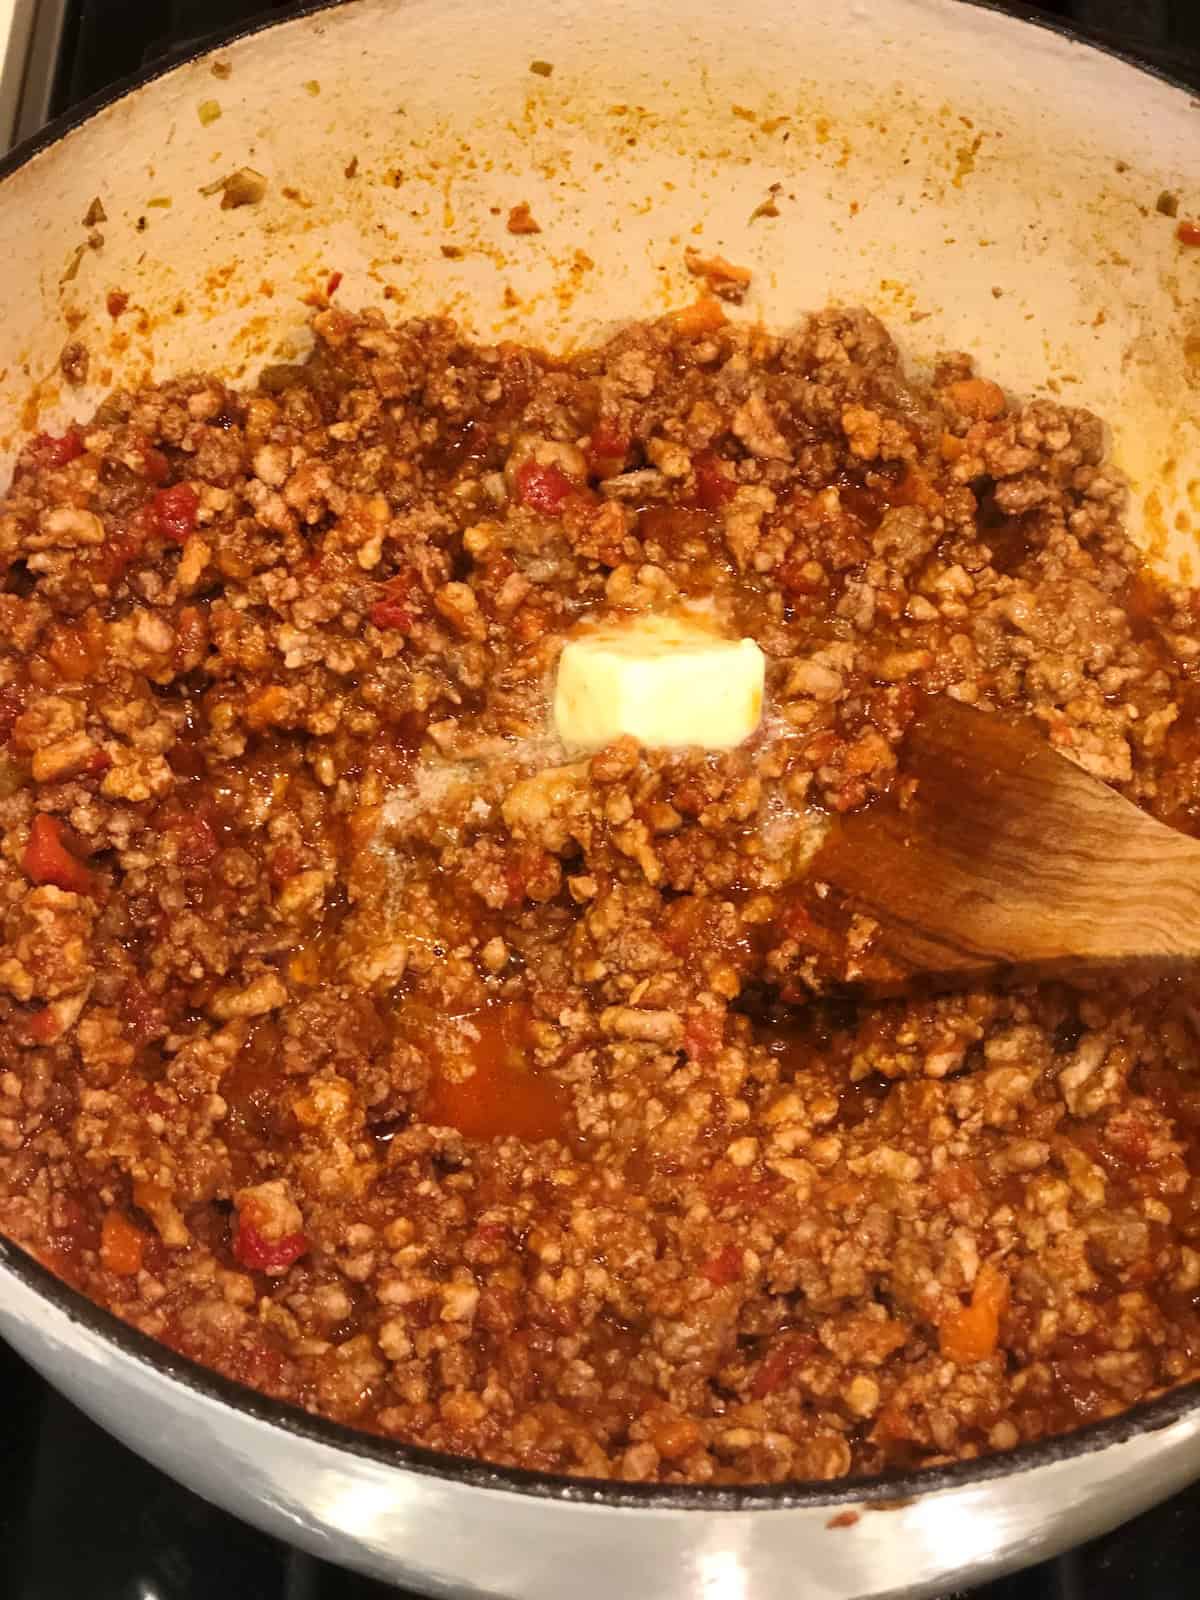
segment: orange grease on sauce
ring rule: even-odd
[[[473,1067],[471,1075],[457,1080],[436,1066],[422,1117],[430,1125],[454,1127],[468,1138],[487,1139],[511,1136],[531,1141],[565,1137],[566,1093],[556,1081],[531,1070],[530,1012],[526,1006],[513,1002],[486,1006],[461,1019],[464,1025],[461,1057]]]

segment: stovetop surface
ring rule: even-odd
[[[68,0],[60,54],[60,69],[48,108],[54,114],[140,68],[148,61],[167,58],[210,36],[227,31],[254,18],[282,18],[301,8],[294,0]],[[1049,17],[1200,87],[1200,0],[1044,0],[1039,6],[998,2],[998,9]]]
[[[112,1440],[0,1344],[0,1393],[5,1397],[0,1462],[0,1600],[381,1600],[398,1592],[317,1560],[207,1505]],[[44,104],[55,114],[154,61],[164,60],[256,16],[284,16],[299,6],[287,0],[67,0],[56,32],[57,69],[48,81]],[[1092,1544],[971,1592],[971,1600],[1190,1600],[1197,1594],[1197,1552],[1200,1548],[1200,1483]],[[1040,10],[1200,88],[1200,0],[1048,0]]]
[[[0,1595],[5,1600],[386,1600],[398,1591],[321,1562],[213,1508],[126,1450],[47,1386],[0,1343],[0,1392],[4,1397],[3,1446],[0,1450]],[[1082,1549],[972,1591],[972,1600],[1194,1600],[1200,1529],[1199,1484]]]

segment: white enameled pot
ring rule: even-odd
[[[744,314],[782,328],[828,300],[865,304],[888,320],[913,364],[961,347],[1009,387],[1088,403],[1112,420],[1116,455],[1133,479],[1133,523],[1148,548],[1177,574],[1200,577],[1200,251],[1182,246],[1162,194],[1200,215],[1200,107],[1185,91],[1055,32],[955,0],[750,0],[738,10],[716,0],[523,0],[354,0],[234,39],[53,130],[0,167],[0,472],[22,431],[86,413],[110,386],[202,367],[236,378],[305,350],[306,297],[340,271],[339,303],[414,314],[449,310],[472,334],[516,336],[565,347],[692,297],[682,252],[692,242],[754,269]],[[582,1600],[755,1600],[916,1594],[979,1580],[1095,1535],[1200,1474],[1200,1391],[1193,1385],[1112,1423],[981,1463],[881,1482],[731,1491],[621,1487],[501,1471],[386,1445],[254,1396],[148,1343],[0,1242],[0,1333],[114,1434],[211,1500],[326,1557],[434,1594]],[[268,180],[260,203],[222,209],[220,181],[246,167]],[[88,345],[90,386],[68,391],[57,362],[68,338]],[[543,231],[514,237],[504,221],[524,200]]]

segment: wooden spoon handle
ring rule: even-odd
[[[1132,961],[1168,972],[1200,958],[1200,843],[1163,825],[1047,746],[1042,735],[944,699],[932,702],[905,744],[905,770],[917,778],[916,792],[906,805],[890,800],[837,822],[811,867],[814,877],[828,881],[881,926],[874,954],[912,972],[982,975],[1001,967],[1035,970],[1044,977]]]

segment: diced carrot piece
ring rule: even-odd
[[[292,982],[299,985],[309,987],[316,985],[320,979],[320,966],[319,953],[314,946],[297,947],[288,962],[288,975]]]
[[[970,1304],[952,1312],[939,1326],[939,1348],[943,1356],[959,1365],[972,1365],[994,1356],[998,1343],[1001,1319],[1008,1303],[1009,1285],[1007,1278],[993,1263],[985,1262],[980,1267],[974,1283]]]
[[[896,506],[918,506],[930,511],[941,511],[943,502],[942,498],[922,468],[915,465],[909,465],[900,481],[888,496],[890,503]]]
[[[102,1266],[108,1271],[124,1276],[134,1276],[141,1270],[146,1237],[119,1211],[111,1210],[106,1213],[101,1227],[100,1256]]]
[[[711,295],[704,295],[692,304],[676,312],[672,319],[677,331],[686,336],[700,336],[717,332],[726,324],[727,319],[719,301]]]
[[[252,728],[260,730],[281,723],[287,716],[291,703],[287,689],[280,685],[269,685],[256,694],[246,705],[247,721]]]
[[[106,631],[103,623],[93,615],[82,622],[71,626],[60,624],[51,631],[47,652],[50,659],[63,678],[70,682],[82,682],[94,674],[103,662],[106,648]]]

